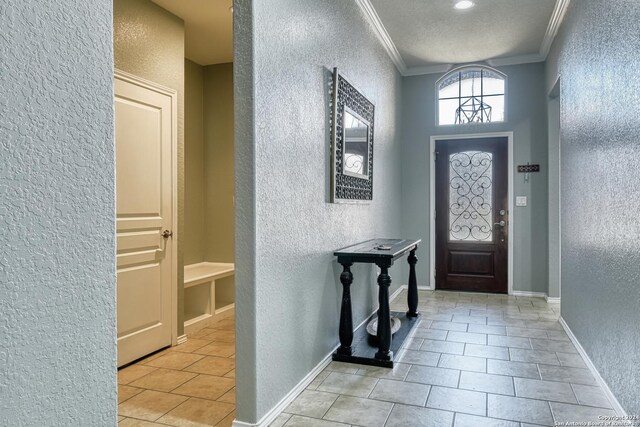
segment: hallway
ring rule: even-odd
[[[421,322],[405,345],[400,361],[392,372],[387,369],[332,362],[270,426],[275,427],[313,426],[318,427],[358,426],[413,427],[423,426],[444,427],[516,427],[553,426],[555,422],[580,421],[598,421],[598,416],[615,416],[608,400],[558,321],[560,304],[550,304],[539,298],[500,295],[435,291],[420,291]],[[392,310],[405,310],[406,290],[392,302]]]
[[[189,336],[186,343],[156,353],[118,371],[119,426],[125,427],[170,426],[209,426],[230,427],[235,416],[235,342],[234,333],[235,323],[233,318],[226,318]]]

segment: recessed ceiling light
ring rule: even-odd
[[[462,0],[455,3],[454,8],[459,10],[463,10],[471,8],[475,6],[475,4],[473,1],[467,0]]]
[[[232,14],[234,10],[234,9],[233,5],[229,7],[229,10]]]

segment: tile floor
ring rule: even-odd
[[[420,291],[421,322],[401,350],[399,362],[393,370],[332,362],[270,426],[275,427],[337,427],[341,426],[388,427],[452,427],[518,427],[553,426],[554,422],[579,421],[598,421],[598,415],[615,415],[607,399],[559,323],[559,305],[547,303],[540,298],[449,292]],[[401,293],[392,304],[392,310],[405,311],[406,293]]]
[[[120,370],[118,375],[119,427],[184,426],[231,426],[235,416],[235,345],[234,320],[231,318],[222,320],[189,336],[186,343],[154,354]]]

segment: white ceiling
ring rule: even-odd
[[[230,10],[233,0],[151,0],[156,4],[175,15],[183,19],[185,23],[185,57],[201,65],[208,65],[233,62],[233,14]]]
[[[556,33],[569,0],[474,0],[476,6],[467,10],[456,10],[453,6],[456,0],[357,0],[377,30],[379,35],[400,71],[406,75],[443,71],[455,64],[486,61],[495,66],[519,63],[544,61],[552,40]]]

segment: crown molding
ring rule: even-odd
[[[361,8],[369,22],[374,27],[376,34],[382,43],[389,56],[400,73],[404,76],[407,70],[407,67],[398,50],[388,33],[375,9],[369,0],[356,0],[357,5]]]
[[[570,0],[557,0],[548,25],[539,53],[545,61],[547,57],[553,42],[558,32],[570,2]]]
[[[496,58],[490,59],[486,61],[489,65],[494,67],[512,65],[526,64],[529,63],[543,62],[546,59],[538,53],[534,54],[520,55],[515,56],[500,58]]]
[[[402,76],[416,76],[421,75],[445,73],[460,64],[437,64],[422,66],[408,67],[402,58],[395,44],[388,33],[375,9],[369,0],[355,0],[364,13],[367,19],[373,27],[377,36],[382,43],[389,56]],[[541,45],[539,53],[513,56],[509,57],[488,59],[484,62],[493,67],[542,62],[546,60],[552,44],[557,34],[571,0],[557,0],[550,18],[546,32]]]
[[[404,76],[413,76],[429,74],[444,73],[449,71],[454,68],[455,64],[436,64],[432,65],[412,67],[407,69],[403,75]]]

